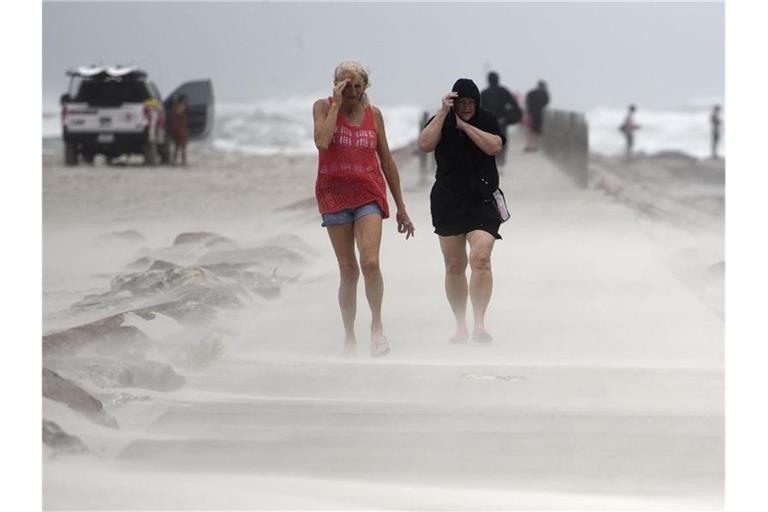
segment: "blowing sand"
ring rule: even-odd
[[[62,167],[54,150],[44,157],[44,333],[51,334],[156,301],[157,295],[103,295],[126,266],[143,257],[187,266],[213,260],[211,246],[173,245],[174,238],[184,232],[208,232],[230,241],[216,253],[218,269],[248,255],[251,272],[257,248],[270,247],[303,256],[295,261],[263,263],[281,288],[277,297],[260,296],[251,287],[238,307],[215,307],[212,319],[190,325],[159,313],[149,319],[129,313],[124,321],[145,334],[153,360],[169,364],[185,381],[171,391],[103,383],[60,363],[59,371],[99,398],[120,428],[100,426],[60,402],[44,399],[44,417],[81,440],[88,451],[74,454],[50,448],[44,461],[44,506],[48,509],[703,509],[723,507],[724,465],[722,271],[722,225],[715,211],[693,225],[650,214],[628,199],[626,176],[599,161],[611,178],[598,187],[580,191],[542,155],[521,153],[522,141],[514,137],[502,182],[512,214],[493,253],[494,292],[487,320],[493,344],[449,345],[453,319],[443,292],[443,261],[429,220],[428,189],[418,186],[417,160],[404,151],[399,157],[407,207],[416,227],[416,238],[407,241],[386,220],[381,255],[385,283],[384,324],[393,352],[375,361],[368,356],[368,313],[361,284],[358,299],[358,352],[356,360],[339,359],[343,331],[336,302],[337,271],[331,248],[313,204],[314,157],[254,158],[193,147],[190,168]],[[197,365],[181,364],[170,354],[202,332],[218,335],[217,354]],[[70,306],[88,296],[102,297],[78,309]]]

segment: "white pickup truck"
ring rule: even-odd
[[[95,155],[102,154],[108,161],[125,154],[142,154],[146,165],[169,162],[171,149],[167,129],[168,114],[173,100],[182,93],[188,97],[188,130],[190,140],[204,138],[211,130],[213,119],[213,94],[210,79],[184,83],[173,92],[164,103],[156,85],[147,78],[147,73],[135,67],[110,67],[96,66],[79,68],[66,73],[71,77],[68,92],[61,97],[62,133],[65,145],[65,165],[77,165],[80,155],[87,163],[92,163]]]

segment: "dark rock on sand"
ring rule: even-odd
[[[199,264],[204,266],[221,263],[242,264],[255,266],[259,265],[264,266],[279,267],[283,265],[303,265],[306,261],[304,256],[298,252],[278,245],[265,245],[260,247],[241,249],[213,251],[201,257],[198,261]]]
[[[317,255],[317,250],[305,242],[301,237],[291,233],[282,233],[262,241],[264,245],[275,246],[279,246],[309,255]]]
[[[144,295],[162,291],[170,291],[185,285],[205,285],[206,277],[203,271],[196,267],[184,267],[161,261],[155,261],[147,271],[116,276],[112,281],[109,294],[118,294],[127,292],[133,295]]]
[[[152,265],[153,261],[151,258],[145,256],[138,259],[128,264],[125,268],[129,270],[138,271],[143,271],[148,269]]]
[[[149,340],[139,329],[133,326],[124,326],[124,314],[118,314],[97,321],[43,336],[42,340],[44,355],[59,353],[66,353],[71,354],[85,346],[98,343],[103,347],[110,350],[133,351],[148,347]]]
[[[186,232],[178,235],[174,240],[173,245],[192,244],[190,243],[203,244],[209,247],[221,244],[235,244],[230,239],[214,233],[204,232]]]
[[[274,298],[280,295],[281,287],[281,281],[276,278],[275,274],[269,275],[248,271],[243,269],[248,264],[219,263],[206,265],[202,267],[209,270],[217,275],[231,279],[237,282],[255,294],[265,298]]]
[[[212,320],[216,314],[216,310],[213,306],[196,301],[192,299],[179,299],[152,305],[144,308],[133,310],[132,312],[147,320],[153,319],[157,313],[163,314],[185,324],[193,324],[204,323]]]
[[[155,261],[147,271],[120,275],[112,280],[110,291],[100,294],[88,296],[71,307],[82,309],[103,309],[108,307],[134,311],[154,307],[145,305],[150,301],[163,304],[156,311],[167,310],[169,305],[178,306],[186,304],[187,314],[193,310],[195,305],[190,303],[197,303],[207,306],[237,308],[242,305],[241,296],[247,293],[241,282],[231,279],[223,279],[212,272],[201,267],[191,266],[185,267],[162,261]]]
[[[182,387],[186,381],[185,377],[175,372],[170,364],[146,360],[139,363],[128,362],[124,363],[129,373],[130,377],[129,387],[135,387],[163,392],[176,390]]]
[[[88,449],[82,441],[76,436],[68,434],[55,422],[44,419],[42,421],[42,437],[43,443],[58,452],[69,453],[87,453]]]
[[[161,271],[172,270],[178,266],[173,263],[161,260],[153,260],[151,264],[147,270],[148,271],[163,270]]]
[[[165,392],[179,389],[185,384],[186,380],[184,376],[178,374],[170,364],[145,359],[141,357],[126,359],[110,357],[79,357],[75,358],[61,359],[49,363],[57,370],[71,379],[80,382],[86,382],[102,388],[129,387]]]
[[[76,384],[62,377],[58,374],[44,367],[42,370],[42,384],[43,396],[52,400],[60,402],[65,404],[75,411],[82,414],[98,424],[112,428],[118,428],[117,421],[103,410],[103,404],[89,393]]]

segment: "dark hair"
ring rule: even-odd
[[[495,86],[499,84],[499,76],[497,72],[493,71],[492,71],[488,73],[487,77],[488,81],[491,86]]]

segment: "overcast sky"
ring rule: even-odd
[[[330,92],[332,72],[338,61],[351,57],[361,61],[371,69],[373,87],[369,93],[374,103],[410,103],[436,108],[443,91],[448,91],[457,77],[470,77],[483,87],[488,69],[499,71],[502,83],[514,91],[527,92],[540,77],[549,81],[556,107],[585,110],[600,106],[623,106],[632,101],[649,108],[679,108],[693,98],[724,97],[724,5],[720,3],[696,4],[616,3],[428,3],[410,4],[276,3],[44,2],[43,7],[43,91],[45,97],[57,97],[66,90],[66,69],[92,63],[134,63],[146,69],[165,95],[186,79],[212,78],[218,101],[247,101]]]

